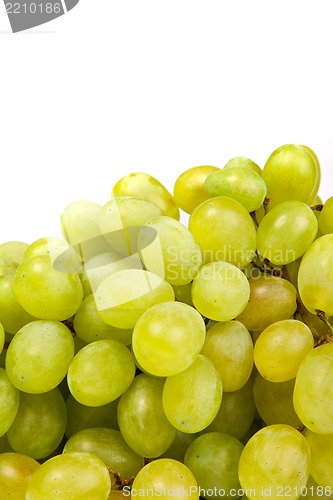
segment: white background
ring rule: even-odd
[[[307,144],[317,153],[323,168],[321,194],[324,200],[333,194],[333,70],[333,12],[332,1],[210,0],[81,0],[77,7],[66,15],[50,23],[25,33],[11,35],[3,4],[0,10],[1,99],[0,116],[0,242],[13,239],[30,242],[42,236],[60,235],[59,214],[68,203],[77,199],[89,199],[103,204],[108,201],[113,184],[120,177],[133,171],[144,171],[155,176],[171,190],[176,177],[184,170],[197,165],[209,164],[221,167],[234,155],[248,156],[262,166],[272,151],[284,143]]]

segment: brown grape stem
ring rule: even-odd
[[[323,205],[322,204],[318,204],[310,207],[313,211],[320,211],[318,212],[322,211],[323,207]]]
[[[319,334],[313,325],[309,316],[308,312],[299,296],[296,298],[297,306],[297,310],[304,323],[308,326],[311,331],[313,336],[316,341],[316,342],[320,342],[322,339],[321,335]]]
[[[258,226],[259,228],[259,224],[256,216],[256,212],[254,211],[252,212],[250,212],[250,216],[251,216],[257,228]]]
[[[267,198],[267,196],[264,200],[263,204],[265,215],[266,215],[268,211],[268,207],[270,203],[270,198]]]
[[[316,314],[320,320],[322,320],[328,328],[329,330],[329,336],[333,336],[333,326],[330,322],[325,312],[318,309],[316,309]]]

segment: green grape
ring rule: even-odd
[[[319,228],[322,234],[326,234],[333,233],[333,196],[332,196],[324,203],[323,208],[321,212],[319,212],[318,220],[319,224]]]
[[[237,320],[244,324],[250,331],[261,331],[270,325],[278,321],[290,318],[297,308],[296,298],[297,294],[295,287],[288,281],[282,278],[265,274],[249,280],[250,290],[250,298],[248,303],[245,308],[237,318]]]
[[[14,263],[18,267],[23,261],[25,252],[28,247],[27,243],[16,241],[11,241],[0,244],[0,258],[4,258]]]
[[[248,280],[242,271],[235,266],[226,262],[219,261],[217,262],[212,262],[203,266],[199,271],[193,282],[192,289],[192,297],[193,303],[198,311],[204,316],[215,321],[228,321],[239,315],[245,308],[248,302],[250,295],[250,289]]]
[[[57,320],[61,321],[70,318],[79,308],[83,298],[83,292],[81,283],[78,275],[74,273],[59,272],[54,269],[48,256],[36,256],[30,258],[22,263],[17,270],[14,279],[14,292],[19,302],[28,313],[40,319]]]
[[[185,284],[187,285],[173,285],[172,284],[175,295],[176,300],[187,304],[191,306],[193,306],[192,295],[192,282],[190,283]]]
[[[116,272],[104,279],[95,292],[94,296],[98,312],[104,322],[118,328],[130,329],[134,327],[138,320],[146,310],[156,304],[164,302],[173,301],[175,297],[171,285],[161,277],[149,271],[136,269],[129,269]]]
[[[200,496],[207,499],[213,498],[216,499],[226,496],[227,497],[233,496],[238,497],[233,493],[241,490],[240,483],[238,477],[238,466],[240,457],[244,447],[239,441],[230,435],[218,432],[210,432],[200,436],[193,441],[186,452],[184,463],[192,472],[198,483],[200,490]]]
[[[297,285],[298,273],[302,257],[288,264],[284,267],[284,271],[286,279],[297,289]]]
[[[320,485],[313,479],[311,475],[310,475],[305,491],[301,493],[302,497],[302,499],[307,500],[323,500],[323,498],[328,499],[332,499],[333,497],[333,493],[331,488]],[[307,493],[304,496],[303,493]]]
[[[48,256],[56,270],[66,272],[79,272],[81,269],[78,257],[73,247],[64,239],[56,237],[50,237],[46,238],[41,238],[32,243],[25,252],[24,257],[24,261],[35,256]]]
[[[332,403],[333,393],[333,343],[318,346],[309,352],[303,360],[297,372],[293,398],[294,406],[296,413],[304,425],[314,432],[321,434],[333,434],[333,407]]]
[[[318,201],[315,200],[320,197],[317,194],[320,186],[321,176],[321,168],[319,160],[317,156],[312,149],[305,145],[303,145],[303,147],[310,155],[311,156],[316,168],[316,176],[315,183],[314,183],[312,191],[309,196],[306,202],[309,206],[310,206],[321,203],[321,201],[316,202]]]
[[[185,455],[187,450],[189,446],[198,435],[194,434],[185,433],[178,430],[177,429],[175,437],[172,443],[168,449],[159,457],[162,458],[169,458],[180,461],[180,462],[184,462]]]
[[[132,329],[120,329],[113,326],[109,325],[103,321],[97,309],[95,299],[93,295],[88,295],[83,301],[80,307],[74,316],[73,326],[76,333],[81,339],[87,343],[90,343],[98,340],[109,339],[116,340],[126,345],[131,344],[132,334]]]
[[[190,215],[198,205],[209,199],[209,195],[204,191],[204,183],[208,175],[213,172],[219,170],[217,167],[211,166],[197,166],[189,169],[183,172],[176,180],[174,187],[174,199],[176,204],[184,211]]]
[[[236,156],[230,160],[224,165],[223,169],[238,168],[238,167],[247,168],[253,171],[259,175],[262,176],[262,169],[254,162],[249,158],[241,156]]]
[[[301,488],[305,487],[309,476],[311,456],[308,444],[303,435],[292,427],[282,424],[276,424],[260,429],[246,444],[239,461],[239,479],[242,487],[250,500],[267,497],[273,500],[277,500],[281,495],[285,497],[285,492],[288,491],[288,498],[296,500],[300,495]]]
[[[273,207],[282,202],[289,200],[298,200],[305,203],[311,198],[316,196],[316,190],[319,186],[318,177],[320,178],[320,171],[319,164],[314,159],[312,152],[306,147],[299,145],[288,144],[280,147],[271,154],[266,163],[263,170],[263,178],[267,187],[267,195],[270,200],[269,207]]]
[[[156,305],[147,310],[141,317],[133,329],[132,347],[135,357],[144,370],[153,375],[165,377],[175,375],[189,367],[201,351],[205,337],[205,325],[202,316],[192,307],[179,302],[165,302]]]
[[[143,263],[147,269],[162,277],[172,285],[184,285],[191,282],[196,275],[202,262],[200,248],[187,228],[177,220],[164,216],[159,217],[155,217],[148,221],[140,231],[138,238],[138,245]]]
[[[301,299],[306,308],[314,315],[317,309],[325,312],[327,316],[333,316],[333,303],[332,299],[333,293],[333,277],[332,273],[333,261],[333,234],[327,234],[314,241],[305,254],[302,259],[298,275],[298,287]]]
[[[223,391],[221,377],[211,361],[203,355],[199,355],[190,367],[178,374],[167,378],[163,390],[163,406],[166,416],[172,425],[178,430],[189,433],[195,433],[203,430],[213,421],[221,405]]]
[[[179,210],[175,203],[172,196],[169,192],[157,179],[146,173],[136,172],[125,176],[122,178],[114,185],[112,193],[114,197],[132,196],[141,200],[147,201],[158,207],[162,211],[163,215],[169,216],[179,220],[180,215]]]
[[[210,174],[205,181],[204,188],[210,197],[219,196],[227,196],[236,200],[241,203],[248,212],[252,212],[258,209],[262,204],[266,195],[266,185],[261,175],[246,167],[234,167],[216,171]]]
[[[310,207],[299,201],[295,200],[291,200],[281,203],[272,209],[263,219],[259,225],[257,233],[257,248],[260,255],[276,265],[283,265],[294,261],[304,254],[313,241],[316,235],[318,227],[318,223],[316,217]]]
[[[302,427],[302,423],[296,414],[293,405],[293,394],[295,383],[295,379],[292,379],[285,382],[271,382],[265,379],[259,374],[257,374],[254,379],[253,384],[254,400],[259,413],[266,425],[279,424],[286,424],[296,428]]]
[[[68,372],[67,378],[70,391],[77,401],[86,406],[99,406],[107,404],[116,399],[125,392],[130,385],[135,375],[135,364],[132,355],[126,346],[115,340],[106,339],[93,342],[84,347],[76,354],[71,363]]]
[[[231,392],[224,392],[223,395],[221,406],[215,418],[212,422],[203,432],[219,432],[228,434],[240,440],[246,435],[253,421],[255,413],[255,406],[253,394],[253,386],[251,378],[239,390]]]
[[[7,434],[2,435],[4,436],[0,436],[0,454],[4,453],[13,452],[13,450],[10,445],[8,441]]]
[[[19,406],[20,398],[20,394],[18,390],[12,384],[3,368],[0,368],[0,436],[3,436],[8,430],[11,426],[17,414]]]
[[[0,455],[0,477],[1,491],[0,496],[2,499],[15,500],[25,500],[27,487],[32,474],[41,466],[38,462],[28,456],[16,453],[4,453]]]
[[[46,457],[56,450],[64,435],[66,424],[66,405],[60,392],[57,388],[46,393],[40,394],[33,394],[21,393],[19,408],[14,421],[7,433],[8,440],[13,450],[19,453],[25,454],[35,459],[40,459]]]
[[[208,200],[204,202],[195,209],[191,215],[189,222],[189,229],[200,246],[204,262],[219,261],[225,261],[240,267],[246,266],[252,259],[255,253],[256,245],[256,231],[251,217],[244,207],[238,202],[228,197],[220,196]]]
[[[17,264],[10,260],[2,257],[0,257],[0,277],[3,276],[10,275],[15,273],[18,266],[17,265]]]
[[[12,334],[16,334],[23,326],[36,319],[36,318],[27,312],[18,301],[14,292],[14,275],[8,275],[6,276],[0,277],[0,320],[5,331]]]
[[[132,384],[120,399],[118,407],[118,422],[121,433],[128,445],[138,454],[144,457],[151,458],[158,457],[167,450],[175,438],[176,430],[168,421],[163,410],[162,397],[164,383],[164,379],[155,378],[145,374],[141,374],[134,379]]]
[[[15,335],[8,348],[6,359],[6,368],[8,376],[14,386],[20,390],[28,393],[37,394],[47,392],[58,386],[62,379],[66,376],[69,366],[74,355],[74,343],[72,335],[68,328],[62,323],[55,321],[43,321],[41,320],[32,322],[26,325]]]
[[[149,463],[140,470],[133,483],[131,491],[132,498],[139,496],[142,498],[159,497],[163,496],[167,500],[175,499],[179,500],[184,500],[189,498],[192,500],[199,500],[199,491],[196,479],[190,470],[182,463],[173,459],[163,458]]]
[[[217,323],[208,330],[203,348],[201,353],[210,359],[219,373],[221,377],[223,385],[224,392],[236,391],[242,387],[250,377],[253,366],[253,344],[251,336],[243,324],[237,321],[229,321],[224,323]]]
[[[142,457],[135,453],[127,444],[119,431],[117,430],[105,428],[90,428],[78,432],[69,439],[65,445],[62,453],[81,452],[86,452],[91,453],[100,458],[109,469],[115,473],[119,473],[122,480],[129,479],[137,474],[144,465],[144,461]]]
[[[3,327],[0,321],[0,354],[2,351],[4,346],[5,340],[5,332]]]
[[[290,319],[276,322],[265,329],[258,338],[254,347],[254,361],[257,369],[263,377],[272,382],[283,382],[295,378],[300,365],[305,356],[314,348],[314,340],[311,331],[308,326],[302,322],[297,320]]]
[[[304,435],[310,447],[311,453],[311,475],[320,486],[333,488],[333,478],[332,474],[333,466],[333,434],[328,435],[318,434],[306,429]],[[333,494],[333,489],[330,493]]]
[[[65,433],[68,439],[69,438],[78,432],[87,429],[100,427],[118,430],[117,414],[117,410],[119,399],[117,399],[108,404],[96,407],[86,406],[79,403],[70,393],[66,401],[67,413],[67,420]]]
[[[90,453],[82,452],[75,452],[58,455],[52,458],[43,463],[35,472],[32,476],[28,485],[26,500],[93,500],[107,500],[111,487],[111,482],[108,470],[104,463],[96,456]]]

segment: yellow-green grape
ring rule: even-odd
[[[311,475],[320,486],[332,488],[331,494],[333,494],[333,477],[332,473],[333,467],[333,434],[328,435],[318,434],[306,429],[304,435],[310,447],[311,453]]]
[[[162,277],[172,285],[184,285],[191,282],[196,275],[202,262],[201,252],[199,246],[188,229],[178,221],[169,217],[162,216],[153,218],[144,225],[139,234],[138,241],[138,245],[141,257],[144,264],[147,269]]]
[[[290,263],[285,266],[284,270],[284,274],[288,281],[296,288],[297,288],[298,274],[299,269],[302,258],[303,257],[301,257],[297,259],[297,260]]]
[[[297,320],[289,319],[276,322],[266,328],[259,336],[254,347],[254,360],[256,367],[261,375],[268,380],[272,382],[283,382],[295,378],[302,361],[309,352],[313,350],[314,346],[314,340],[311,331],[307,325]]]
[[[134,379],[130,387],[121,397],[118,406],[118,420],[119,428],[123,437],[129,446],[138,454],[143,457],[151,458],[158,457],[167,450],[175,438],[176,430],[166,418],[162,403],[162,396],[164,383],[164,379],[156,378],[145,374],[141,374]]]
[[[224,392],[220,408],[216,416],[212,422],[203,432],[220,432],[228,434],[238,439],[242,439],[248,431],[253,421],[255,413],[255,405],[254,401],[252,380],[250,378],[239,390],[231,392]]]
[[[166,416],[172,425],[178,430],[189,433],[193,433],[198,432],[206,428],[214,419],[221,405],[223,391],[221,377],[211,361],[203,355],[199,355],[190,367],[178,374],[167,378],[163,390],[163,406]]]
[[[125,329],[119,328],[109,325],[103,321],[97,309],[95,299],[93,295],[88,295],[83,301],[79,309],[74,316],[73,326],[76,333],[84,342],[89,343],[99,340],[109,339],[116,340],[126,345],[131,343],[133,329]]]
[[[81,269],[80,263],[77,255],[74,249],[65,239],[54,237],[50,237],[46,238],[41,238],[32,243],[25,252],[24,257],[24,261],[34,256],[49,256],[53,266],[56,270],[66,272],[79,272]]]
[[[62,453],[81,452],[86,452],[91,453],[100,458],[109,469],[115,473],[119,473],[122,480],[129,480],[138,473],[140,469],[144,466],[144,461],[142,457],[134,452],[127,444],[119,431],[117,430],[105,428],[91,428],[79,431],[69,439],[65,445]]]
[[[284,265],[294,261],[304,254],[313,241],[316,235],[318,227],[318,223],[316,217],[310,207],[304,203],[296,200],[292,200],[281,203],[272,209],[263,219],[259,225],[257,233],[257,248],[259,253],[262,257],[266,258],[272,263],[278,265]]]
[[[246,167],[235,167],[216,171],[210,174],[205,181],[204,188],[207,193],[210,197],[219,196],[227,196],[240,202],[248,212],[252,212],[258,209],[262,204],[265,198],[267,190],[265,183],[261,176],[261,175]]]
[[[193,306],[192,295],[192,282],[185,285],[174,285],[172,286],[174,291],[176,300],[187,304],[191,306]]]
[[[253,171],[259,175],[262,176],[262,169],[253,161],[249,158],[242,156],[236,156],[230,160],[224,165],[223,169],[238,168],[238,167],[247,168]]]
[[[20,393],[18,389],[13,386],[6,373],[5,369],[0,368],[0,436],[3,436],[8,430],[11,426],[16,416],[19,406],[20,397]]]
[[[316,310],[320,310],[325,312],[327,316],[333,316],[333,276],[332,272],[333,262],[333,234],[327,234],[314,241],[303,257],[299,270],[298,277],[298,287],[301,299],[306,308],[313,314],[316,314]]]
[[[0,320],[4,329],[7,333],[16,334],[23,326],[36,319],[36,318],[27,312],[18,301],[14,291],[14,275],[0,276]]]
[[[175,297],[172,287],[169,283],[159,276],[149,271],[136,269],[130,269],[119,271],[107,277],[99,286],[94,294],[97,310],[104,322],[118,328],[130,329],[134,327],[138,320],[146,310],[158,303],[173,301]]]
[[[250,290],[250,298],[245,308],[237,318],[237,320],[244,324],[250,331],[261,331],[271,324],[281,320],[288,319],[293,315],[297,307],[296,300],[297,293],[295,287],[288,281],[282,278],[269,275],[262,275],[257,278],[253,278],[249,280]]]
[[[263,170],[263,178],[267,187],[267,196],[270,200],[269,209],[282,202],[289,200],[298,200],[305,203],[311,198],[316,196],[316,190],[319,186],[318,179],[320,175],[319,163],[316,163],[313,156],[309,151],[309,149],[301,145],[288,144],[280,147],[271,154],[266,163]]]
[[[202,316],[193,308],[186,304],[178,302],[165,302],[155,305],[146,311],[137,322],[133,331],[132,348],[136,359],[145,371],[153,375],[164,377],[175,375],[189,367],[198,355],[203,347],[205,336],[205,325]]]
[[[25,454],[36,459],[41,459],[48,456],[57,449],[64,435],[66,424],[66,405],[60,392],[57,388],[46,393],[40,394],[28,394],[21,391],[19,408],[14,421],[7,433],[8,440],[14,451]]]
[[[174,199],[176,204],[184,211],[190,215],[198,205],[209,199],[209,196],[204,189],[204,183],[208,175],[220,169],[218,167],[210,166],[197,166],[184,171],[176,180],[174,187]]]
[[[170,192],[156,179],[150,175],[145,173],[138,172],[136,173],[132,173],[120,179],[114,186],[112,192],[113,196],[117,197],[130,196],[147,201],[158,207],[162,211],[163,215],[169,216],[179,220],[180,215],[179,210]]]
[[[1,498],[11,500],[25,500],[27,487],[32,474],[41,466],[38,462],[32,458],[28,456],[16,453],[7,452],[0,454],[0,474],[1,494]]]
[[[245,446],[239,461],[239,479],[243,490],[247,492],[247,497],[251,500],[268,497],[273,500],[279,499],[280,495],[285,496],[284,492],[288,491],[288,498],[296,500],[300,495],[301,488],[306,486],[310,471],[311,456],[309,446],[303,435],[291,426],[280,424],[267,426],[255,433]]]
[[[251,217],[244,207],[237,201],[228,197],[220,196],[208,200],[197,207],[191,215],[189,222],[189,229],[200,246],[204,262],[219,261],[225,261],[240,267],[246,266],[252,259],[255,253],[256,245],[256,231]]]
[[[309,196],[306,202],[309,206],[310,206],[321,203],[321,201],[316,201],[317,198],[319,198],[317,194],[320,186],[321,176],[321,168],[319,160],[317,156],[313,150],[309,147],[305,145],[302,145],[305,149],[311,156],[315,164],[316,168],[316,178],[312,191]]]
[[[28,485],[26,500],[93,500],[107,500],[111,487],[111,479],[107,468],[103,462],[96,456],[90,453],[82,452],[74,452],[59,455],[52,458],[43,463],[33,474]]]
[[[1,323],[0,324],[0,354],[2,351],[4,346],[5,340],[5,332],[3,327]]]
[[[322,233],[322,234],[326,234],[333,233],[333,196],[332,196],[324,203],[323,208],[321,212],[319,212],[318,220],[319,224],[319,228]]]
[[[190,445],[185,456],[184,464],[191,470],[198,483],[200,490],[200,496],[206,499],[217,499],[222,497],[220,496],[232,497],[234,492],[240,491],[241,487],[238,477],[238,470],[239,460],[244,447],[241,442],[230,435],[218,432],[210,432],[197,437]]]
[[[107,404],[116,399],[125,392],[130,385],[135,375],[135,364],[132,355],[126,346],[115,340],[106,339],[93,342],[84,347],[76,354],[71,363],[68,372],[67,378],[70,391],[77,401],[84,405],[91,406],[99,406]]]
[[[168,449],[159,457],[162,458],[169,458],[180,461],[180,462],[184,462],[185,455],[187,450],[189,446],[198,435],[199,434],[190,434],[182,432],[177,430],[175,437],[172,443]]]
[[[0,257],[0,277],[13,274],[15,273],[18,266],[17,264],[10,260],[3,257]]]
[[[35,321],[26,325],[15,335],[8,348],[6,359],[6,368],[8,376],[14,386],[20,390],[26,392],[33,394],[38,394],[50,391],[59,385],[59,384],[66,375],[71,361],[74,356],[74,343],[72,335],[70,331],[65,325],[60,322],[54,321]]]
[[[318,346],[308,353],[302,362],[297,373],[293,399],[295,411],[302,422],[305,426],[314,432],[321,434],[333,434],[333,407],[332,403],[333,397],[333,343]]]
[[[215,324],[208,330],[203,348],[201,353],[210,359],[221,376],[224,392],[238,391],[247,381],[251,374],[253,366],[253,342],[250,334],[244,325],[237,321],[229,321],[224,323],[220,322]]]
[[[18,267],[23,261],[25,252],[28,247],[27,243],[16,241],[11,241],[0,244],[0,257],[12,262]]]
[[[199,491],[197,482],[191,471],[182,463],[174,459],[163,458],[151,462],[146,465],[140,470],[133,483],[131,490],[132,494],[131,498],[133,499],[140,495],[141,498],[153,498],[162,496],[167,500],[175,499],[180,500],[190,499],[193,500],[199,500]]]
[[[307,500],[323,500],[323,496],[326,500],[333,498],[333,493],[331,488],[320,485],[315,481],[311,475],[310,475],[305,491],[300,495],[302,495],[302,499]],[[305,494],[303,496],[303,493],[307,493]]]
[[[258,373],[255,377],[253,383],[253,390],[256,407],[261,417],[266,425],[279,424],[286,424],[296,428],[302,427],[302,423],[296,414],[293,405],[293,394],[295,383],[295,379],[292,379],[285,382],[271,382],[265,379]]]
[[[22,263],[17,270],[14,279],[14,292],[21,306],[30,314],[40,319],[56,320],[61,321],[65,320],[71,317],[79,308],[83,299],[83,291],[79,276],[75,273],[60,272],[54,269],[48,256],[36,256],[30,258]]]
[[[8,453],[8,452],[12,453],[13,451],[13,450],[10,445],[7,438],[7,434],[4,434],[4,435],[0,437],[0,453]]]
[[[193,282],[192,289],[192,297],[193,303],[198,311],[204,316],[215,321],[228,321],[239,315],[245,308],[248,302],[250,295],[250,289],[248,280],[242,271],[235,266],[226,262],[219,261],[217,262],[212,262],[203,266],[199,271]]]

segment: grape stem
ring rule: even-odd
[[[318,204],[310,207],[313,211],[320,211],[318,212],[322,211],[323,207],[323,205],[322,204]]]
[[[259,228],[259,224],[256,216],[256,212],[254,211],[252,212],[250,212],[250,216],[251,216],[257,228],[258,226]]]
[[[329,330],[329,336],[333,336],[333,327],[328,318],[325,312],[318,309],[316,309],[316,314],[320,320],[321,320],[325,323]]]
[[[316,342],[320,342],[322,339],[321,335],[319,334],[313,325],[309,316],[308,312],[299,296],[298,295],[296,299],[297,305],[297,310],[304,323],[308,326]]]
[[[268,207],[270,203],[270,198],[265,197],[263,204],[265,215],[266,215],[268,211]]]
[[[135,477],[133,476],[129,478],[121,479],[121,475],[120,473],[115,471],[109,467],[107,467],[109,474],[113,476],[115,480],[112,484],[118,487],[117,490],[122,490],[124,486],[132,485],[133,481],[134,481]]]

